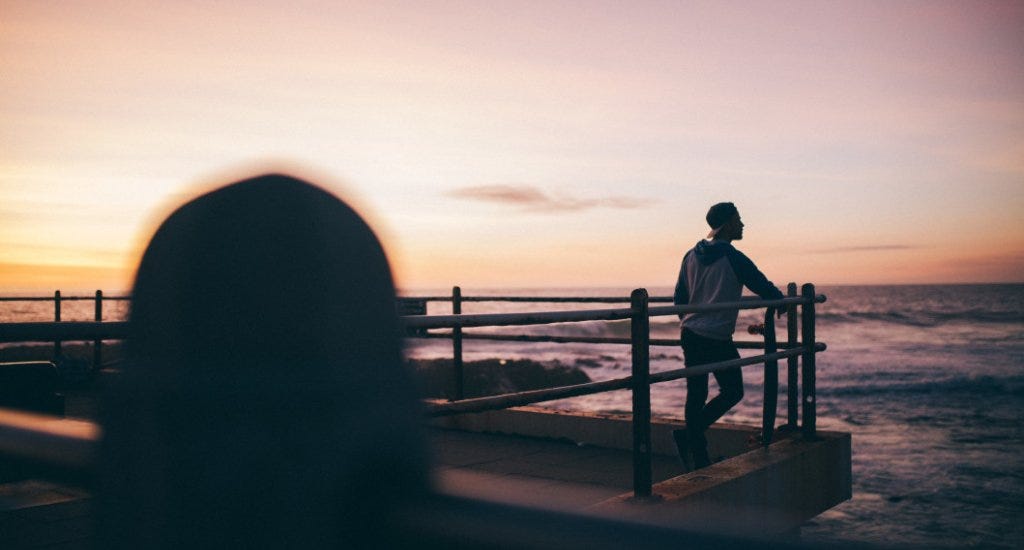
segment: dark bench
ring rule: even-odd
[[[26,411],[64,416],[65,411],[64,397],[60,392],[60,375],[54,363],[45,361],[34,361],[32,362],[14,362],[0,363],[0,407],[17,409]]]

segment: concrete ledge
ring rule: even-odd
[[[586,509],[588,513],[615,519],[658,525],[742,535],[780,534],[792,531],[817,515],[850,498],[852,494],[851,437],[848,433],[822,432],[812,441],[804,440],[799,433],[779,434],[766,449],[752,440],[760,431],[759,427],[717,424],[707,431],[711,456],[724,459],[710,467],[654,484],[652,500],[636,501],[629,492]],[[579,444],[618,449],[632,449],[631,416],[617,414],[561,412],[532,407],[509,409],[434,419],[434,425],[457,430],[572,440]],[[651,425],[653,454],[673,455],[677,453],[670,431],[686,425],[677,419],[654,418]]]
[[[819,432],[819,437],[811,442],[795,437],[780,440],[766,448],[758,448],[698,471],[689,473],[654,485],[652,502],[637,502],[628,495],[621,495],[592,507],[590,511],[599,515],[642,522],[739,534],[785,533],[851,497],[851,436],[845,433]]]
[[[632,450],[632,433],[631,416],[627,414],[576,412],[566,412],[527,406],[495,411],[466,414],[432,419],[432,425],[445,428],[476,432],[519,435],[557,439],[567,439],[579,444],[626,450]],[[760,428],[742,425],[717,423],[708,430],[709,452],[714,457],[733,457],[752,449],[750,438],[759,434]],[[686,426],[680,419],[656,417],[651,422],[652,453],[673,456],[677,454],[671,431]]]
[[[0,485],[0,548],[91,548],[93,531],[92,512],[92,501],[88,493],[83,490],[38,480],[24,480]]]

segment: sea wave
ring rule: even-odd
[[[865,380],[863,384],[818,387],[818,394],[838,397],[843,396],[891,395],[968,394],[974,397],[982,397],[1005,396],[1024,397],[1024,376],[997,377],[993,376],[957,376],[945,379],[898,382],[879,382],[872,380]]]
[[[817,314],[819,322],[830,324],[843,323],[857,324],[877,322],[924,327],[930,327],[948,323],[1013,324],[1024,324],[1024,312],[1016,311],[969,310],[959,311],[900,311],[896,310],[884,311],[855,311],[824,311]]]

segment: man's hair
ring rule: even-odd
[[[712,206],[707,213],[706,220],[709,225],[712,229],[718,229],[739,213],[734,204],[730,202],[720,202]]]

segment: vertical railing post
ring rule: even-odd
[[[54,322],[61,322],[61,294],[60,290],[56,290],[54,294]],[[62,342],[59,340],[54,340],[54,358],[55,360],[60,358],[62,354]]]
[[[651,457],[649,355],[649,345],[650,341],[648,308],[649,304],[649,297],[646,289],[635,289],[631,295],[632,318],[631,323],[632,365],[632,419],[633,441],[633,475],[634,497],[643,498],[651,496],[652,474]]]
[[[100,368],[102,357],[102,339],[96,339],[94,342],[94,349],[92,371],[97,372]],[[101,290],[96,290],[95,297],[95,313],[94,318],[97,323],[102,322],[103,310],[103,295]]]
[[[764,367],[762,433],[762,445],[766,447],[771,443],[774,435],[777,409],[778,393],[778,359],[765,360]],[[775,325],[775,308],[769,307],[765,311],[763,336],[765,355],[776,353],[778,349],[777,344]]]
[[[452,400],[460,400],[464,398],[464,374],[462,345],[463,343],[461,326],[452,328],[453,352],[453,365],[454,387]],[[460,286],[454,286],[452,290],[452,314],[461,314],[462,310],[461,305],[462,301],[461,290]]]
[[[802,296],[805,301],[802,305],[802,335],[801,339],[804,350],[802,359],[803,421],[803,437],[810,439],[816,437],[816,429],[815,348],[815,325],[816,321],[815,304],[815,286],[809,283],[802,286]]]
[[[787,357],[787,405],[788,409],[787,424],[790,429],[794,429],[798,426],[799,406],[799,384],[798,380],[799,360],[797,356]],[[788,350],[798,345],[798,315],[796,305],[788,307],[787,315],[787,338]],[[797,297],[797,285],[794,281],[787,285],[787,297]]]

